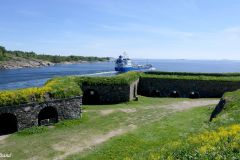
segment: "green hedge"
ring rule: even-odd
[[[49,80],[43,87],[38,87],[22,89],[10,90],[4,91],[0,91],[0,107],[5,106],[12,105],[16,105],[34,102],[43,102],[47,100],[55,99],[68,98],[82,95],[82,91],[81,88],[82,84],[95,85],[127,85],[136,80],[139,78],[139,74],[135,72],[131,72],[123,74],[112,77],[80,77],[78,76],[60,77]]]

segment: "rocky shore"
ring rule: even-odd
[[[6,61],[4,61],[0,62],[0,70],[7,69],[12,69],[25,68],[29,68],[42,67],[54,65],[55,64],[47,61],[32,59],[19,58],[18,56],[18,58],[14,58],[10,60]]]
[[[6,61],[0,61],[0,70],[8,69],[12,69],[27,68],[34,68],[41,67],[52,66],[56,64],[75,64],[84,63],[88,63],[88,61],[72,61],[68,62],[54,63],[47,61],[45,61],[37,59],[29,59],[21,58],[17,57],[19,58],[14,58],[10,60]],[[94,62],[98,62],[100,61],[96,61]]]

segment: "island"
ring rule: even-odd
[[[49,66],[61,63],[66,64],[80,63],[89,62],[99,62],[108,61],[111,59],[108,57],[104,57],[84,56],[77,56],[73,55],[67,56],[54,55],[38,54],[34,52],[17,51],[13,51],[5,49],[5,47],[1,46],[0,47],[0,69],[10,69],[27,68],[40,67]]]

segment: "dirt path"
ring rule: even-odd
[[[1,136],[0,137],[0,142],[5,140],[9,135],[3,135]]]
[[[54,158],[54,160],[60,160],[65,158],[70,155],[84,151],[86,149],[90,149],[91,151],[91,148],[108,140],[113,137],[118,136],[130,131],[131,130],[135,129],[137,127],[134,125],[130,125],[125,128],[121,128],[114,130],[111,131],[105,134],[92,137],[91,139],[84,142],[79,143],[75,146],[67,147],[66,145],[58,144],[54,145],[53,147],[55,150],[65,152],[64,154]]]
[[[163,106],[161,106],[166,108],[169,109],[173,109],[175,111],[181,111],[192,108],[202,106],[214,105],[218,104],[219,100],[203,99],[198,99],[194,100],[184,101],[173,104]]]
[[[137,128],[137,126],[133,124],[130,125],[123,128],[120,128],[116,129],[104,134],[100,135],[92,135],[91,137],[77,143],[70,143],[65,141],[57,144],[53,145],[53,150],[64,152],[63,154],[56,157],[55,156],[55,160],[58,160],[66,158],[66,157],[83,151],[87,149],[90,149],[95,146],[107,141],[108,140],[113,137],[118,136],[119,136],[132,130]],[[195,100],[187,100],[180,102],[174,103],[169,105],[151,106],[147,106],[143,109],[165,108],[173,111],[169,113],[171,113],[181,111],[191,108],[196,107],[203,106],[216,105],[219,101],[220,100],[202,99],[197,99]],[[136,112],[138,111],[134,108],[123,108],[125,109],[120,109],[112,110],[114,109],[102,110],[91,110],[91,112],[95,112],[93,111],[99,112],[104,116],[105,116],[114,112],[122,112],[129,113]],[[71,137],[72,140],[79,139],[79,137]]]

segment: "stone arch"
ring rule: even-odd
[[[10,134],[18,131],[18,126],[17,119],[15,115],[10,113],[2,113],[4,114],[0,114],[0,135]]]
[[[44,125],[49,125],[55,123],[59,122],[58,121],[58,114],[57,110],[53,107],[48,107],[44,108],[39,112],[38,117],[38,124],[39,126]]]
[[[154,97],[160,97],[160,91],[158,90],[154,90],[151,92],[151,96]]]
[[[189,98],[200,98],[200,96],[199,92],[193,91],[189,93]]]
[[[180,93],[178,91],[174,90],[175,91],[170,92],[169,97],[176,98],[180,97]]]
[[[84,91],[83,98],[83,104],[98,104],[100,102],[100,98],[98,92],[92,89],[87,89],[89,90]]]

